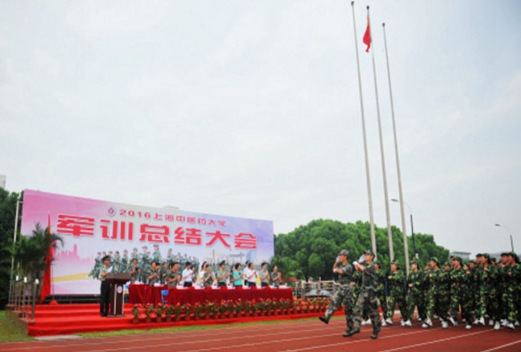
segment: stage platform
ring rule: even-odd
[[[99,304],[67,304],[47,305],[36,305],[35,318],[34,322],[26,322],[29,336],[40,336],[63,335],[91,332],[138,329],[150,329],[166,327],[201,325],[223,325],[235,323],[275,320],[290,320],[314,317],[324,313],[305,313],[286,315],[263,316],[253,317],[236,317],[216,319],[163,322],[155,322],[145,323],[142,318],[141,322],[137,324],[132,322],[133,318],[131,311],[133,304],[125,304],[124,311],[126,317],[116,317],[112,318],[100,317],[99,310]]]

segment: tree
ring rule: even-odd
[[[16,204],[19,194],[15,193],[10,193],[0,187],[0,309],[3,309],[7,303],[9,292],[11,261],[12,240],[14,233],[14,227]]]
[[[32,232],[32,236],[20,236],[15,245],[14,255],[15,261],[18,266],[18,274],[22,277],[26,277],[30,280],[37,279],[41,281],[44,272],[51,264],[53,259],[50,255],[50,250],[56,248],[58,241],[63,245],[63,240],[61,236],[51,233],[49,228],[42,229],[41,225],[37,223],[35,228]]]
[[[311,221],[306,226],[301,226],[287,234],[280,234],[275,237],[275,254],[271,264],[275,263],[283,274],[301,279],[306,279],[310,277],[326,279],[333,279],[331,268],[336,257],[341,249],[348,249],[350,253],[349,261],[358,260],[365,250],[372,248],[369,223],[360,221],[345,224],[338,221],[320,219]],[[435,256],[444,261],[449,255],[449,250],[435,244],[433,235],[415,234],[416,249],[419,254],[421,263],[427,263],[430,257]],[[377,256],[384,269],[389,270],[390,266],[387,229],[375,227],[375,234],[377,246]],[[392,231],[395,260],[399,261],[403,268],[405,263],[403,240],[403,235],[400,229],[393,226]],[[412,248],[412,239],[408,238],[409,248]]]

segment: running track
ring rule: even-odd
[[[383,328],[377,341],[369,339],[373,328],[363,326],[361,333],[350,338],[345,338],[341,336],[345,328],[345,319],[335,317],[327,326],[318,320],[293,321],[267,325],[255,325],[224,327],[210,330],[188,331],[97,338],[20,342],[0,344],[0,352],[33,351],[74,352],[91,351],[121,352],[134,351],[174,351],[185,352],[208,351],[244,352],[249,351],[266,351],[270,352],[287,351],[344,351],[350,349],[358,351],[438,351],[480,351],[484,352],[501,351],[521,351],[521,328],[514,331],[503,328],[497,332],[489,327],[475,327],[471,330],[465,330],[464,326],[451,327],[444,329],[437,327],[423,330],[417,322],[413,327],[405,328],[395,325]]]

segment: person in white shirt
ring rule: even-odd
[[[246,286],[251,287],[256,286],[256,280],[257,274],[255,270],[254,269],[254,264],[251,262],[249,262],[243,272],[246,282]]]
[[[185,287],[190,287],[192,286],[193,276],[194,276],[193,271],[191,268],[191,264],[188,262],[187,261],[185,268],[182,273],[182,279],[184,288]]]

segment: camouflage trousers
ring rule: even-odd
[[[510,323],[514,323],[518,317],[517,305],[515,300],[519,298],[514,295],[515,290],[512,286],[508,286],[503,292],[502,297],[502,302],[504,310],[504,316]]]
[[[416,307],[418,311],[418,315],[422,320],[426,320],[426,312],[425,299],[424,295],[422,291],[415,291],[411,290],[408,294],[407,299],[407,307],[409,320],[413,315]]]
[[[388,314],[385,318],[392,319],[394,315],[394,310],[397,304],[400,311],[402,319],[405,321],[409,320],[409,316],[405,297],[403,292],[401,291],[391,291],[391,295],[390,295],[388,300],[389,306]]]
[[[458,316],[460,305],[461,307],[461,316],[466,319],[467,323],[471,322],[472,310],[472,301],[468,292],[461,288],[457,288],[452,290],[451,291],[450,300],[450,304],[451,316],[456,320]]]
[[[353,315],[354,299],[354,295],[353,288],[349,285],[341,285],[339,289],[335,293],[333,299],[330,303],[325,313],[325,318],[330,319],[331,317],[340,306],[343,305],[346,318],[347,328],[350,329],[353,325]]]
[[[431,288],[426,296],[426,309],[427,307],[426,313],[428,318],[432,318],[435,313],[445,322],[448,318],[448,311],[450,303],[449,295],[447,291],[437,291]]]
[[[381,325],[380,316],[378,310],[378,299],[374,291],[363,289],[357,299],[353,313],[354,317],[354,324],[353,329],[358,329],[360,328],[362,313],[365,308],[368,314],[371,319],[373,327],[378,327],[379,329]]]
[[[481,286],[479,290],[479,299],[476,306],[476,318],[483,318],[487,313],[491,320],[498,320],[501,314],[500,310],[498,289],[494,286],[490,287],[485,286]]]
[[[377,297],[379,301],[379,303],[382,309],[383,317],[387,317],[388,311],[389,311],[388,307],[388,303],[386,293],[385,295],[385,290],[383,290],[377,292]]]

